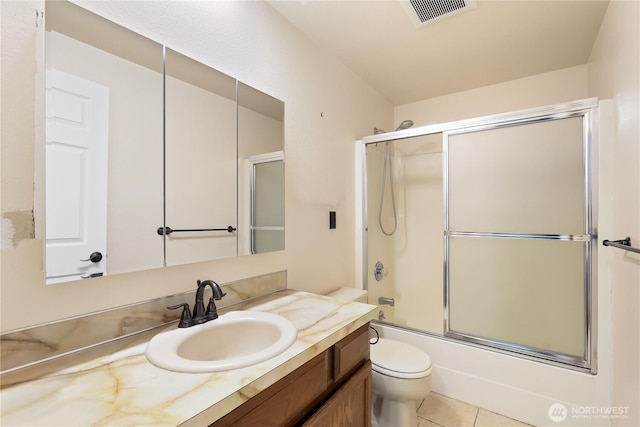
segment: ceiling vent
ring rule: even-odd
[[[401,2],[406,12],[414,24],[418,29],[422,28],[427,25],[469,10],[477,8],[476,0],[403,0]]]

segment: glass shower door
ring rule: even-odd
[[[385,143],[368,145],[366,149],[367,175],[367,236],[368,242],[367,279],[370,304],[379,304],[380,320],[404,327],[428,332],[439,335],[443,334],[443,223],[442,132],[390,142],[385,174]],[[374,277],[376,262],[382,262],[387,272],[386,276]]]
[[[589,143],[585,129],[589,119],[584,113],[570,117],[537,119],[529,121],[450,132],[445,137],[445,335],[468,341],[582,367],[590,367],[589,335],[590,279],[589,263],[592,239],[589,184],[590,168]]]

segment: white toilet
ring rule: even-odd
[[[370,357],[372,365],[372,427],[414,427],[418,426],[417,404],[428,395],[431,390],[431,379],[432,365],[430,357],[422,350],[410,344],[390,339],[380,338],[376,343],[374,338],[370,347]],[[349,288],[341,288],[327,295],[332,297],[362,302],[366,302],[366,291]]]
[[[382,427],[415,427],[419,424],[416,412],[418,403],[427,396],[431,389],[431,380],[432,364],[428,355],[420,349],[410,344],[395,340],[380,338],[376,344],[370,344],[370,357],[372,364],[372,425]]]

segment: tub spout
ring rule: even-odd
[[[381,305],[386,305],[395,306],[395,302],[394,298],[383,297],[379,297],[378,299],[378,303]]]

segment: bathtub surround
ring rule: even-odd
[[[94,355],[99,350],[93,347],[112,342],[116,349],[131,344],[129,338],[139,334],[150,336],[158,332],[158,328],[173,324],[180,318],[180,312],[167,309],[168,306],[187,303],[193,308],[196,283],[191,291],[121,307],[14,331],[10,331],[0,335],[1,378],[3,387],[25,379],[25,375],[32,377],[52,369],[59,370],[62,366],[78,363],[78,357],[82,357],[82,350],[92,350],[86,354]],[[288,288],[286,270],[227,283],[222,285],[226,296],[216,304],[219,310]]]

